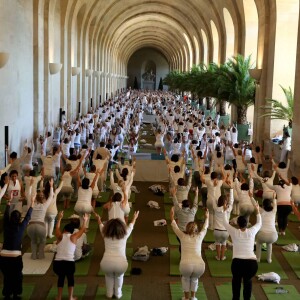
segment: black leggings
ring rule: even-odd
[[[258,265],[256,260],[250,259],[242,259],[234,258],[232,261],[231,267],[231,271],[233,276],[232,281],[232,293],[233,295],[232,300],[238,300],[240,299],[240,295],[241,283],[243,279],[244,290],[243,288],[243,294],[244,300],[250,300],[251,296],[252,288],[252,277],[254,277],[258,269]]]
[[[12,257],[8,257],[0,256],[0,267],[3,274],[3,284],[2,295],[8,297],[13,295],[15,297],[22,294],[22,288],[23,276],[22,272],[23,268],[22,256]]]
[[[288,223],[288,215],[291,213],[292,209],[291,205],[278,205],[277,208],[277,218],[279,231],[285,231],[286,228]]]
[[[53,270],[58,276],[57,288],[58,287],[62,287],[64,286],[64,282],[66,276],[67,277],[68,283],[68,287],[74,287],[74,280],[75,266],[75,262],[73,261],[58,261],[54,260],[53,265]]]

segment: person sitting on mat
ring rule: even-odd
[[[181,300],[196,300],[195,296],[198,288],[198,278],[204,274],[205,268],[205,264],[202,258],[201,252],[202,246],[202,242],[206,234],[208,226],[208,221],[209,213],[207,209],[205,215],[206,219],[201,231],[199,231],[198,226],[196,222],[189,222],[186,226],[186,228],[184,232],[179,229],[175,220],[175,214],[174,207],[172,207],[170,213],[171,225],[176,235],[180,240],[181,245],[182,249],[180,262],[179,269],[182,276],[182,287],[184,292],[184,296]]]

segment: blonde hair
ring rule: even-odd
[[[191,236],[194,236],[198,234],[198,226],[196,222],[191,222],[187,223],[186,228],[186,232],[185,230],[186,234],[187,234]]]

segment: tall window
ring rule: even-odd
[[[201,30],[203,41],[203,48],[204,52],[203,55],[204,53],[203,57],[204,57],[203,63],[207,65],[209,63],[208,58],[208,42],[206,34],[202,28]]]
[[[229,12],[225,7],[223,10],[224,18],[226,33],[226,58],[230,58],[235,55],[234,51],[234,47],[235,37],[234,27],[233,23],[232,18]]]
[[[213,53],[213,62],[219,64],[219,35],[215,24],[211,19],[211,25],[213,40],[213,48],[214,46]]]

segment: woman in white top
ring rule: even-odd
[[[291,200],[292,185],[287,181],[280,175],[279,174],[280,181],[279,179],[278,185],[271,185],[267,183],[266,184],[268,187],[276,192],[277,200],[277,219],[278,225],[279,235],[285,235],[285,231],[288,223],[288,216],[292,211],[292,207],[290,202]]]
[[[183,300],[196,300],[195,296],[198,289],[198,278],[204,274],[205,268],[205,264],[202,258],[201,252],[202,246],[202,242],[206,234],[208,225],[208,217],[209,213],[206,209],[206,218],[205,222],[201,231],[199,231],[198,226],[196,222],[189,222],[186,226],[185,232],[182,232],[178,227],[175,221],[174,216],[174,208],[173,206],[170,212],[171,225],[173,230],[177,236],[180,240],[181,246],[181,258],[179,268],[180,272],[182,276],[182,286],[184,294]]]
[[[164,138],[165,132],[161,132],[163,131],[159,128],[155,133],[155,136],[156,140],[154,145],[156,149],[157,153],[157,154],[161,155],[162,148],[164,147]]]
[[[32,161],[33,159],[34,152],[35,150],[33,141],[31,141],[31,146],[30,148],[27,142],[24,148],[23,161],[23,167],[22,169],[25,174],[29,171],[33,169]]]
[[[292,178],[291,176],[292,190],[291,197],[293,202],[297,204],[297,206],[300,202],[300,187],[298,178],[293,176]]]
[[[260,179],[262,185],[263,191],[262,199],[273,199],[274,197],[274,191],[267,186],[267,184],[273,185],[274,178],[276,173],[274,170],[271,177],[270,175],[270,171],[264,171],[263,173],[263,177],[261,177],[255,172],[254,174],[256,178]]]
[[[123,183],[122,188],[122,193],[117,192],[111,197],[110,201],[106,203],[103,207],[103,208],[108,210],[108,220],[118,218],[124,222],[125,223],[127,223],[128,216],[130,212],[130,209],[128,201],[128,191],[130,188],[126,187]]]
[[[286,131],[285,130],[284,136],[284,140],[282,146],[280,161],[281,162],[286,162],[289,150],[290,152],[291,150],[291,139],[290,134]]]
[[[27,207],[28,209],[31,205],[31,200],[33,196],[34,198],[37,192],[37,187],[38,183],[42,180],[43,177],[41,175],[37,176],[35,176],[35,172],[36,171],[32,170],[29,172],[29,176],[24,176],[25,190],[25,198],[27,202]]]
[[[58,300],[62,299],[63,290],[65,277],[67,277],[68,283],[68,300],[75,300],[78,298],[73,297],[74,283],[75,263],[74,259],[74,255],[76,247],[76,243],[78,239],[82,236],[86,229],[86,224],[88,220],[88,216],[84,215],[83,219],[84,221],[82,226],[79,231],[74,233],[74,225],[70,224],[65,225],[62,233],[60,229],[61,220],[63,217],[63,211],[59,213],[58,220],[56,224],[55,234],[57,238],[57,252],[55,258],[53,262],[53,271],[57,274],[58,278],[57,286],[58,290],[58,294],[56,298]]]
[[[220,259],[222,261],[226,259],[225,253],[226,247],[226,243],[229,236],[229,234],[225,228],[223,224],[223,218],[224,210],[225,208],[225,213],[229,216],[227,216],[229,219],[233,206],[233,200],[234,202],[233,191],[232,182],[229,180],[227,180],[226,183],[230,188],[229,200],[226,195],[221,195],[218,200],[218,202],[213,202],[214,216],[214,235],[217,255],[216,258],[219,262]]]
[[[81,180],[78,174],[78,185],[79,187],[78,192],[78,196],[74,209],[75,212],[80,216],[81,224],[82,225],[83,220],[83,216],[86,214],[90,215],[93,211],[93,208],[91,204],[92,196],[94,187],[98,179],[98,175],[102,172],[103,172],[103,168],[101,171],[97,171],[93,181],[90,185],[90,180],[87,178],[83,178],[83,180]],[[88,224],[87,222],[87,226],[88,228]]]
[[[103,224],[99,215],[96,215],[98,222],[101,234],[104,240],[105,247],[105,251],[102,259],[100,265],[101,270],[105,273],[106,291],[106,296],[110,299],[114,296],[119,300],[122,296],[122,290],[124,274],[128,268],[128,264],[126,256],[126,243],[132,231],[137,218],[140,212],[138,211],[134,213],[133,218],[131,222],[128,226],[123,222],[119,219],[112,219]]]
[[[56,204],[57,198],[57,197],[63,186],[63,182],[62,180],[58,188],[56,190],[53,186],[54,191],[53,195],[53,199],[48,207],[46,212],[45,219],[46,235],[50,238],[54,237],[53,232],[55,220],[56,217],[58,212],[57,207],[57,202]],[[45,197],[48,198],[50,194],[50,186],[49,182],[46,182],[44,190]]]
[[[277,210],[277,206],[276,199],[270,200],[272,199],[263,199],[263,206],[260,210],[262,221],[262,226],[256,237],[256,251],[257,261],[260,262],[261,256],[261,247],[264,242],[267,246],[267,262],[270,263],[272,262],[272,244],[278,240],[278,234],[275,225],[276,214]]]
[[[236,300],[240,299],[240,292],[242,280],[244,286],[243,293],[244,299],[250,299],[252,290],[252,277],[254,277],[258,269],[257,259],[254,252],[253,252],[256,234],[260,230],[261,226],[261,217],[259,211],[259,207],[256,203],[256,211],[257,215],[256,224],[250,228],[247,228],[247,219],[243,216],[238,216],[237,223],[239,228],[237,229],[229,224],[229,221],[226,214],[224,212],[223,219],[223,224],[226,229],[231,237],[233,245],[233,258],[231,266],[232,276],[232,299]]]
[[[50,187],[50,191],[49,196],[45,202],[45,195],[41,192],[38,193],[36,197],[36,203],[33,208],[31,219],[27,228],[27,233],[31,240],[31,248],[32,252],[31,257],[33,259],[45,259],[44,250],[46,239],[46,233],[45,218],[46,212],[48,208],[53,200],[53,188],[54,182],[52,177],[49,182]]]

